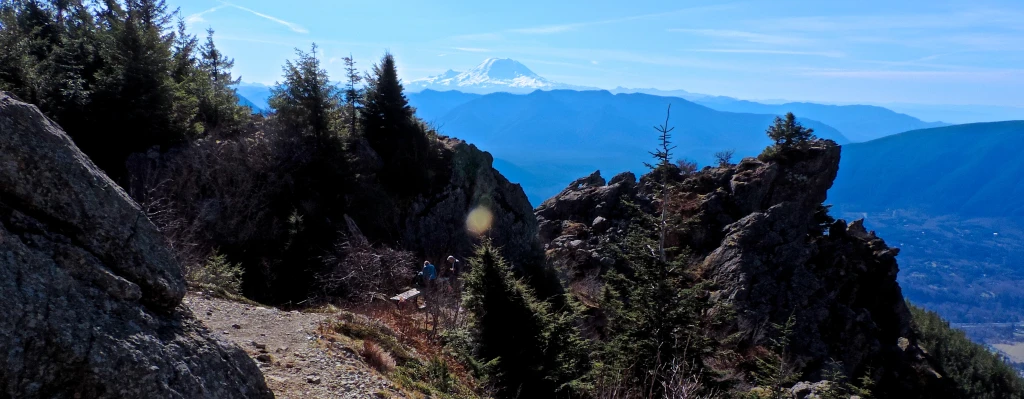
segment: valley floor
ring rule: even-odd
[[[406,396],[388,380],[369,367],[355,351],[337,342],[330,342],[319,333],[321,325],[333,315],[329,313],[312,313],[279,310],[275,308],[220,299],[192,292],[184,300],[184,304],[219,338],[239,346],[255,360],[264,374],[267,384],[278,398],[398,398]]]

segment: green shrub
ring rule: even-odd
[[[186,274],[186,278],[189,285],[195,288],[214,291],[215,293],[233,295],[239,295],[241,290],[242,277],[243,271],[241,265],[228,262],[226,256],[214,251],[207,260],[205,264],[192,267]]]

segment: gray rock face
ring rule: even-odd
[[[186,287],[181,271],[156,228],[130,198],[82,154],[63,131],[35,108],[0,92],[0,317],[0,396],[24,398],[96,397],[211,398],[273,397],[256,365],[240,350],[215,341],[181,303]]]
[[[830,361],[840,361],[847,376],[858,378],[870,372],[882,397],[933,398],[947,397],[950,391],[924,352],[916,345],[910,316],[897,281],[896,249],[892,249],[858,222],[836,221],[828,225],[819,212],[838,170],[841,149],[831,141],[817,141],[805,148],[790,150],[777,160],[765,162],[750,157],[731,167],[709,168],[678,179],[668,209],[680,222],[666,238],[666,246],[691,249],[702,280],[711,283],[713,300],[736,313],[732,323],[717,334],[741,336],[735,349],[740,352],[766,343],[765,325],[785,322],[792,314],[796,325],[791,338],[792,361],[806,380],[819,381]],[[635,185],[611,188],[633,179],[613,179],[613,185],[598,187],[575,183],[536,209],[549,262],[559,268],[571,287],[601,273],[617,261],[596,262],[585,254],[620,240],[629,223],[628,215],[609,213],[623,197],[650,213],[660,207],[660,198],[653,197],[648,174]],[[606,218],[604,229],[589,228],[596,215]],[[588,245],[567,245],[582,238]]]
[[[451,169],[447,184],[439,193],[419,197],[405,213],[405,225],[402,244],[407,248],[428,252],[428,258],[435,259],[439,262],[449,255],[468,256],[479,238],[467,229],[467,215],[478,208],[491,218],[485,235],[502,248],[502,254],[514,264],[533,261],[541,258],[536,238],[538,229],[536,219],[532,217],[532,208],[521,186],[510,182],[492,167],[493,159],[490,154],[460,140],[448,140],[446,146],[450,152]],[[440,250],[445,252],[433,253]]]
[[[610,184],[606,185],[598,170],[589,176],[576,180],[559,194],[543,202],[535,211],[538,221],[541,241],[547,243],[560,236],[571,224],[580,224],[606,230],[612,226],[607,220],[617,216],[619,220],[626,215],[620,201],[623,195],[632,195],[635,191],[636,180],[634,175],[628,172],[615,176]]]

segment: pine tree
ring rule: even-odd
[[[538,301],[524,284],[514,278],[509,267],[491,243],[485,242],[478,247],[474,258],[470,259],[470,271],[466,279],[465,306],[471,317],[476,337],[476,356],[490,364],[492,376],[497,380],[500,397],[550,397],[580,375],[585,367],[582,360],[584,343],[576,331],[570,314],[554,314],[546,303]]]
[[[316,55],[317,47],[314,43],[309,54],[297,49],[298,60],[293,61],[289,60],[284,67],[284,83],[275,85],[268,105],[276,112],[276,117],[282,127],[291,133],[303,137],[311,137],[317,148],[337,134],[342,124],[341,111],[341,96],[337,87],[332,84],[326,71],[322,68]]]
[[[805,143],[816,138],[813,133],[813,129],[803,127],[796,119],[794,114],[790,112],[785,115],[784,119],[780,117],[775,117],[773,124],[766,132],[770,139],[772,139],[777,147],[787,148]]]
[[[207,86],[200,75],[197,65],[196,52],[198,42],[194,35],[187,34],[185,19],[179,18],[177,25],[177,29],[172,46],[171,77],[174,87],[173,114],[172,119],[177,123],[176,130],[184,132],[189,138],[197,136],[205,131],[205,127],[197,114],[199,110],[199,99]]]
[[[199,97],[199,114],[206,125],[212,129],[221,128],[230,128],[238,125],[246,115],[246,111],[238,103],[238,97],[232,86],[236,85],[240,82],[240,78],[233,78],[231,72],[234,65],[234,60],[227,57],[217,49],[214,40],[214,29],[207,29],[207,40],[200,49],[199,69],[203,72],[208,90]]]
[[[104,128],[71,133],[77,142],[101,168],[118,181],[125,176],[124,162],[129,154],[146,150],[151,147],[166,148],[186,139],[185,132],[176,129],[183,125],[175,122],[175,84],[171,76],[173,36],[168,31],[172,16],[163,0],[127,0],[123,8],[115,0],[105,0],[103,9],[98,12],[100,22],[107,30],[100,45],[100,53],[104,64],[97,74],[97,85],[93,110],[97,119],[108,123]]]
[[[154,146],[165,149],[191,138],[210,126],[199,115],[199,98],[210,89],[200,74],[196,55],[197,41],[185,31],[184,22],[179,19],[177,32],[173,32],[171,22],[178,13],[168,10],[164,0],[101,0],[86,2],[82,0],[0,0],[0,87],[34,104],[63,127],[87,155],[117,181],[126,175],[125,160],[133,152],[145,151]],[[226,97],[217,104],[227,104]]]
[[[602,308],[607,310],[611,340],[607,343],[602,356],[614,378],[627,377],[624,385],[648,391],[660,392],[668,381],[673,378],[672,373],[683,372],[697,374],[704,370],[703,359],[711,346],[705,333],[706,324],[702,317],[709,305],[703,287],[692,283],[692,279],[685,272],[688,259],[685,255],[663,263],[657,251],[657,242],[650,227],[636,227],[628,235],[619,249],[629,268],[624,273],[612,272],[607,275]],[[645,224],[651,226],[658,222],[647,215]]]
[[[373,76],[368,76],[364,103],[360,118],[365,137],[370,145],[382,159],[385,165],[380,174],[381,179],[386,187],[399,194],[410,195],[424,190],[428,184],[426,166],[429,144],[425,131],[415,121],[413,111],[403,93],[403,88],[398,78],[395,61],[391,53],[385,53],[379,64],[373,65]]]
[[[357,131],[357,121],[359,117],[358,111],[362,104],[362,100],[363,92],[357,86],[363,80],[355,66],[355,62],[351,54],[344,58],[346,77],[346,87],[344,92],[346,104],[346,115],[348,122],[349,132],[354,135]]]
[[[770,350],[769,354],[756,360],[758,369],[754,374],[754,378],[757,384],[768,392],[768,399],[782,399],[787,398],[785,388],[798,381],[800,376],[794,369],[789,358],[790,342],[796,322],[795,317],[791,315],[784,324],[771,323],[775,334],[770,340],[768,349]]]

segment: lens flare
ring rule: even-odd
[[[467,230],[472,233],[479,236],[484,234],[492,227],[493,219],[493,215],[490,210],[483,206],[478,206],[470,212],[467,217],[466,224]]]

